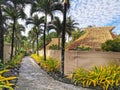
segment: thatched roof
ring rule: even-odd
[[[73,50],[77,48],[79,46],[84,46],[87,47],[85,46],[89,47],[94,50],[99,50],[101,46],[101,44],[105,42],[107,40],[112,40],[116,37],[115,36],[111,31],[116,27],[112,26],[108,26],[110,27],[96,27],[84,28],[84,29],[86,33],[78,39],[67,46],[69,47],[65,48],[68,50]]]
[[[50,49],[48,48],[52,45],[58,45],[58,38],[52,38],[51,42],[46,46],[46,49]],[[61,44],[61,40],[60,38],[60,42]]]

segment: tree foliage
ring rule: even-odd
[[[104,43],[101,45],[102,50],[107,51],[120,52],[120,39],[117,38],[113,40],[108,40]]]
[[[72,41],[74,41],[84,34],[85,32],[79,29],[72,31]]]

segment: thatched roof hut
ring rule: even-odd
[[[52,38],[51,42],[46,46],[46,49],[50,49],[48,48],[52,45],[58,45],[58,42],[61,44],[61,38]],[[59,42],[59,40],[60,40],[60,41]],[[62,45],[60,45],[60,46],[61,46]]]
[[[93,50],[100,50],[101,46],[101,44],[105,42],[107,40],[112,40],[116,37],[115,36],[111,31],[116,27],[112,26],[108,26],[110,27],[96,27],[84,28],[84,29],[86,33],[75,41],[68,45],[66,49],[69,50],[73,50],[77,48],[79,46],[89,47]]]

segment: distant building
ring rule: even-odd
[[[61,38],[52,38],[51,42],[46,46],[46,49],[50,49],[48,48],[53,45],[58,45],[58,43],[59,43],[61,47]],[[59,42],[59,40],[60,40],[60,41]]]
[[[80,46],[89,47],[93,50],[100,50],[101,48],[101,44],[108,40],[112,40],[116,37],[111,31],[116,27],[112,26],[108,26],[110,27],[91,27],[82,29],[86,32],[86,33],[75,41],[68,45],[66,49],[67,50],[74,50],[78,47]]]

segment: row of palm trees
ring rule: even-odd
[[[6,26],[9,33],[12,34],[10,38],[11,38],[11,53],[10,57],[12,60],[14,48],[14,44],[16,46],[15,51],[19,50],[20,48],[20,43],[24,43],[24,40],[23,42],[19,42],[25,37],[21,38],[20,39],[21,31],[25,31],[25,28],[21,26],[18,22],[18,19],[26,19],[26,25],[31,24],[33,24],[33,28],[32,29],[29,33],[29,37],[31,37],[31,39],[29,38],[32,42],[33,46],[33,48],[36,41],[37,49],[37,53],[38,55],[39,46],[38,44],[40,35],[43,34],[44,54],[44,60],[46,60],[46,31],[53,29],[57,32],[57,36],[59,39],[62,35],[62,53],[61,51],[62,57],[62,75],[64,75],[64,60],[65,42],[65,32],[68,32],[69,36],[71,33],[70,33],[75,27],[74,27],[77,23],[69,17],[66,22],[66,13],[70,5],[69,2],[69,0],[64,0],[63,4],[61,0],[1,0],[0,3],[0,18],[1,16],[0,25],[0,58],[2,61],[3,63],[3,56],[4,38],[4,33],[6,28]],[[26,18],[26,15],[23,10],[26,4],[31,4],[31,18]],[[62,15],[63,13],[63,18],[64,16],[62,23],[61,20],[59,18],[54,16],[54,12],[58,11],[57,10],[61,11]],[[40,18],[38,13],[42,13],[45,14],[41,17]],[[48,22],[48,17],[52,18],[50,22]],[[3,17],[7,18],[3,20]],[[8,36],[7,34],[6,36]],[[16,41],[16,45],[15,43]]]

